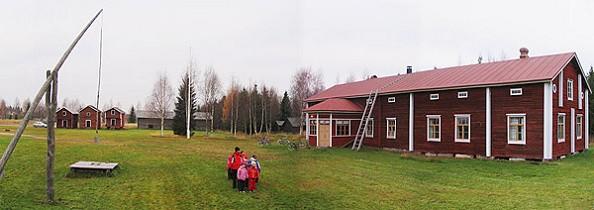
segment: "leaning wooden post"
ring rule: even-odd
[[[52,79],[57,73],[64,63],[78,42],[91,25],[102,12],[104,10],[100,10],[94,17],[79,34],[63,55],[51,72],[52,76],[45,81],[36,95],[31,105],[27,111],[16,132],[0,160],[0,177],[1,179],[6,165],[9,159],[25,129],[29,121],[32,117],[33,112],[37,107],[41,99],[45,94],[49,87],[52,81]]]
[[[53,203],[54,201],[54,186],[53,188],[54,180],[54,174],[55,146],[55,134],[56,114],[57,103],[58,81],[58,76],[56,73],[52,78],[52,84],[48,90],[46,96],[46,102],[48,109],[48,115],[47,150],[47,172],[46,176],[47,184],[47,196],[48,202]],[[50,71],[48,70],[46,75],[50,76]]]

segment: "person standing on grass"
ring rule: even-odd
[[[248,190],[251,192],[255,192],[256,190],[256,180],[258,179],[259,175],[259,173],[256,167],[256,163],[254,162],[252,162],[250,166],[247,170],[248,174]]]
[[[246,164],[242,164],[239,168],[237,172],[237,187],[239,192],[246,192],[247,183],[248,175],[248,171],[246,168]]]
[[[258,171],[259,176],[261,174],[261,170],[260,163],[256,156],[257,155],[251,155],[253,156],[249,159],[249,163],[253,163],[257,164],[255,166]],[[255,180],[257,184],[259,180],[259,179],[259,177]]]
[[[236,188],[237,186],[237,171],[242,164],[244,163],[242,155],[240,152],[240,148],[239,147],[235,147],[235,151],[232,155],[231,163],[230,165],[232,178],[233,180],[233,188]]]
[[[234,176],[233,175],[232,168],[233,154],[231,154],[227,159],[227,166],[226,166],[228,178],[230,180],[232,180]]]

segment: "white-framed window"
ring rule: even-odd
[[[388,100],[388,103],[392,103],[396,102],[396,97],[390,97],[386,100]]]
[[[85,123],[85,127],[87,128],[91,128],[91,120],[86,120]]]
[[[88,117],[92,114],[89,112],[87,112],[86,115]]]
[[[386,138],[391,139],[396,139],[396,118],[386,118]]]
[[[351,124],[349,120],[336,120],[336,125],[335,129],[336,133],[336,136],[350,136],[350,128]]]
[[[557,139],[558,143],[565,142],[565,130],[566,118],[566,114],[564,113],[558,113],[557,126]]]
[[[552,87],[553,93],[556,93],[557,91],[557,85],[555,84],[554,83]]]
[[[466,91],[461,91],[456,94],[458,94],[458,98],[468,98],[468,92]]]
[[[582,139],[583,135],[583,116],[582,114],[578,114],[576,117],[576,138],[578,139]]]
[[[522,88],[510,88],[510,95],[513,96],[518,96],[523,94],[523,92]]]
[[[309,135],[313,135],[313,136],[317,135],[317,121],[315,120],[310,120],[309,127]]]
[[[111,115],[115,115],[115,110],[111,110]]]
[[[430,94],[430,100],[438,100],[439,98],[439,94],[435,93],[436,94]]]
[[[427,115],[427,141],[429,141],[440,142],[441,136],[441,116],[439,115]]]
[[[65,111],[62,112],[63,116],[67,116],[67,112]]]
[[[573,88],[573,80],[569,79],[567,81],[567,96],[568,100],[573,100],[573,94],[574,96],[573,91],[574,93]]]
[[[507,128],[508,144],[526,144],[526,114],[507,114]]]
[[[462,114],[458,115],[455,115],[455,142],[460,142],[469,143],[470,141],[470,134],[471,130],[470,123],[470,114]]]
[[[372,118],[371,117],[368,121],[367,125],[366,132],[365,136],[368,137],[373,138],[374,132],[374,119]]]

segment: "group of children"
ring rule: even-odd
[[[235,152],[228,157],[227,161],[227,165],[228,179],[233,180],[233,189],[237,188],[239,192],[245,192],[247,191],[252,192],[256,191],[256,186],[258,182],[261,171],[260,164],[255,155],[248,159],[246,154],[242,151],[241,151],[239,147],[235,147]]]

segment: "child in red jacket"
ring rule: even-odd
[[[256,166],[256,162],[252,162],[250,167],[248,169],[248,190],[252,192],[254,192],[256,189],[256,180],[257,180],[259,176],[259,172]]]

